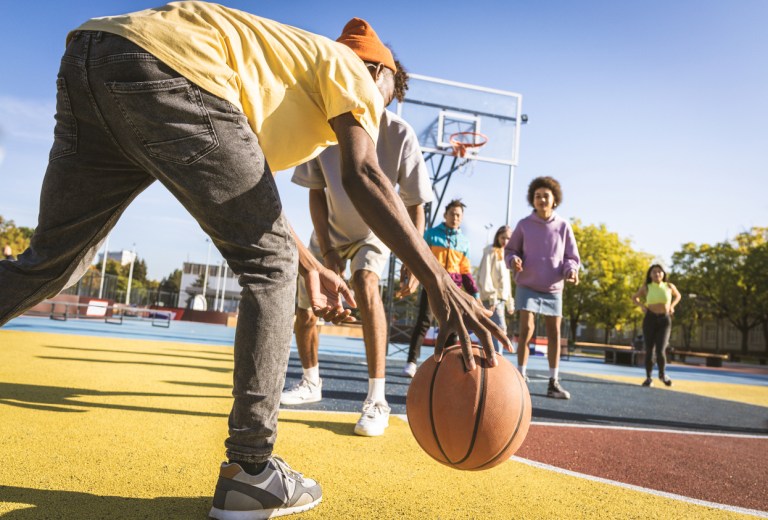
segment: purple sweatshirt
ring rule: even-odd
[[[580,258],[572,229],[568,222],[555,213],[546,221],[538,216],[534,211],[527,217],[519,221],[512,234],[511,238],[505,248],[505,261],[514,274],[516,284],[544,293],[554,293],[562,291],[565,277],[570,271],[579,269]],[[514,273],[514,257],[522,258],[523,271]]]

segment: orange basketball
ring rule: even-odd
[[[439,365],[430,356],[417,371],[410,385],[406,402],[408,420],[412,433],[423,450],[437,461],[454,468],[465,470],[482,470],[491,468],[509,459],[521,445],[527,434],[531,419],[531,401],[527,386],[516,368],[502,356],[497,356],[499,363],[497,367],[489,367],[479,348],[472,347],[477,369],[466,373],[459,345],[446,349]]]

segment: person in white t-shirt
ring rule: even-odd
[[[381,436],[388,425],[390,408],[385,397],[385,364],[387,333],[387,323],[379,286],[380,274],[389,261],[389,250],[359,215],[342,186],[338,147],[326,149],[319,157],[296,167],[292,181],[309,189],[310,210],[314,228],[308,249],[327,267],[343,276],[349,261],[355,298],[360,310],[369,376],[368,393],[362,407],[362,414],[354,429],[355,434],[366,436]],[[377,154],[381,168],[392,185],[399,185],[399,194],[412,221],[420,233],[424,233],[425,221],[423,204],[432,200],[432,191],[428,173],[415,132],[404,120],[386,109],[382,115],[377,146]],[[295,405],[321,401],[322,381],[319,375],[317,317],[312,311],[304,283],[300,279],[297,315],[295,325],[296,341],[303,369],[302,380],[281,395],[281,405]],[[395,96],[401,98],[407,87],[407,75],[398,62]],[[417,280],[410,276],[401,292],[414,293]]]

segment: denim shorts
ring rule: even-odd
[[[515,292],[515,306],[516,310],[523,310],[546,316],[562,316],[562,291],[551,293],[539,292],[527,287],[517,285]]]

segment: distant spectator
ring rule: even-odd
[[[512,315],[515,309],[512,295],[510,271],[507,267],[504,260],[504,249],[512,234],[512,228],[506,225],[499,227],[494,236],[493,243],[487,246],[484,250],[478,273],[478,282],[482,304],[494,313],[490,318],[506,332],[506,322],[505,313]],[[500,342],[494,338],[493,343],[496,351],[502,353],[502,348]]]
[[[661,265],[655,264],[648,269],[645,282],[633,296],[632,300],[634,304],[640,306],[645,312],[643,323],[643,335],[646,351],[646,379],[641,386],[650,387],[653,383],[652,374],[655,351],[659,378],[666,386],[672,386],[672,380],[665,374],[666,360],[666,350],[670,336],[674,309],[681,299],[681,295],[675,286],[667,281],[666,273]]]

